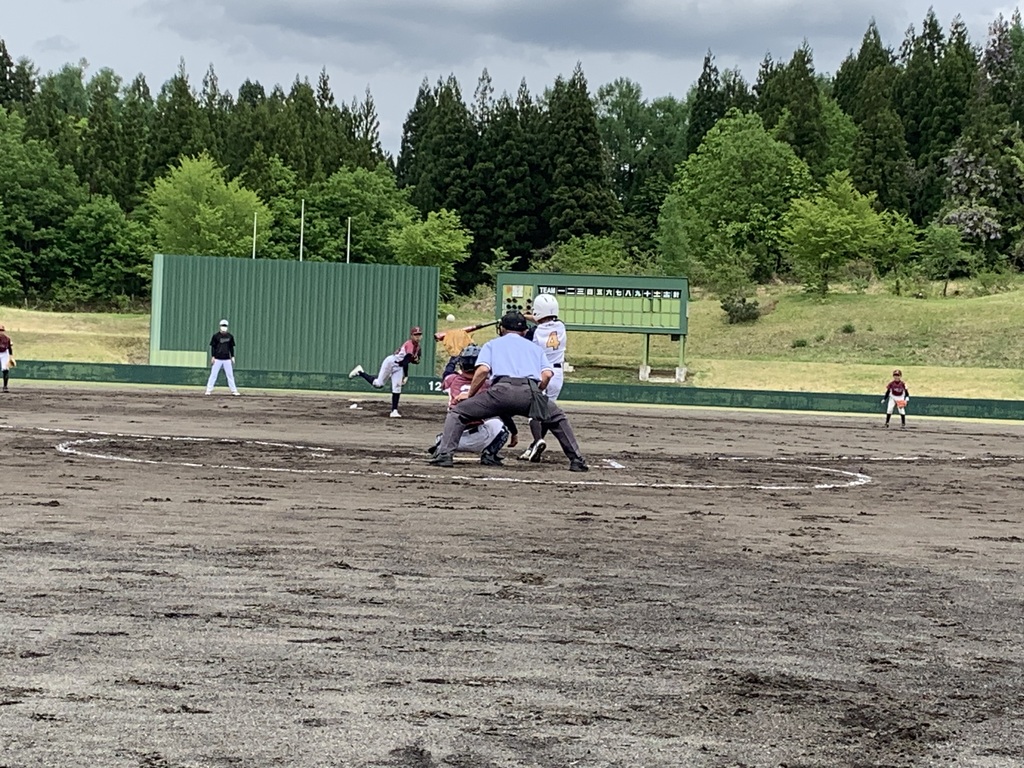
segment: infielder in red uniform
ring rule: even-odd
[[[357,365],[349,374],[349,378],[361,377],[376,388],[383,388],[384,382],[390,379],[392,395],[391,418],[401,418],[398,406],[402,388],[408,376],[408,368],[410,364],[419,364],[421,356],[421,346],[422,330],[419,326],[411,328],[409,338],[394,353],[383,360],[378,374],[375,378],[366,373],[361,365]]]
[[[887,406],[886,411],[885,427],[889,426],[890,421],[893,410],[897,409],[901,418],[901,428],[906,429],[906,414],[905,407],[910,398],[908,388],[903,380],[901,371],[897,369],[892,372],[893,379],[888,385],[881,402]]]

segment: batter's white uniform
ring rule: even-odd
[[[555,319],[537,325],[533,334],[533,342],[541,347],[545,354],[546,361],[553,370],[553,375],[548,384],[545,391],[550,400],[557,400],[564,382],[564,374],[563,370],[567,340],[566,328],[562,321]]]

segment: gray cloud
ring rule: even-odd
[[[818,0],[595,0],[520,0],[514,3],[485,0],[393,0],[350,0],[343,2],[316,0],[149,0],[147,6],[163,25],[188,39],[228,42],[268,56],[305,59],[315,55],[368,71],[387,65],[407,70],[447,71],[493,55],[535,56],[564,51],[583,58],[592,54],[653,56],[671,61],[691,60],[710,48],[720,60],[759,58],[769,50],[776,58],[786,58],[806,39],[814,46],[854,48],[872,16],[884,27],[903,29],[906,22],[898,5],[880,0],[853,2],[822,2]]]
[[[68,54],[78,51],[80,47],[78,43],[63,35],[55,35],[35,42],[34,48],[40,52]]]

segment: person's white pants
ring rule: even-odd
[[[500,418],[494,417],[486,420],[481,424],[475,427],[469,427],[462,434],[457,450],[463,452],[480,453],[494,441],[501,432],[504,426]]]
[[[909,396],[904,396],[898,397],[891,395],[888,398],[886,411],[887,415],[891,415],[895,408],[901,416],[906,414],[905,407],[900,407],[897,405],[897,401],[903,401],[905,405],[909,400]]]
[[[213,364],[206,388],[207,394],[212,393],[218,379],[220,371],[223,369],[225,374],[228,386],[231,392],[237,392],[237,389],[233,374],[233,365],[231,359],[222,360],[217,358]]]
[[[549,381],[545,391],[548,398],[552,401],[556,401],[563,386],[564,380],[564,374],[562,368],[555,368],[552,377]]]
[[[385,382],[390,379],[391,385],[391,391],[394,393],[401,393],[405,374],[404,370],[399,363],[403,356],[390,355],[383,360],[377,377],[373,380],[372,385],[377,388],[383,388]]]
[[[9,370],[10,358],[10,353],[7,351],[3,352],[0,352],[0,370],[5,371]]]

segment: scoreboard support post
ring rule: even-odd
[[[650,361],[651,334],[644,334],[644,339],[643,354],[638,377],[640,381],[652,381],[651,375],[652,369]],[[673,340],[678,339],[680,344],[679,349],[678,364],[675,370],[675,374],[672,381],[679,383],[685,382],[687,370],[685,363],[685,336],[672,336]]]
[[[559,303],[559,316],[569,330],[643,334],[644,340],[638,378],[643,381],[684,382],[686,374],[685,357],[685,343],[688,327],[688,280],[684,277],[636,277],[616,275],[597,275],[500,272],[497,276],[496,318],[511,310],[531,314],[534,296],[544,293],[554,295]],[[651,351],[651,336],[666,335],[679,343],[678,364],[672,378],[652,378]]]

